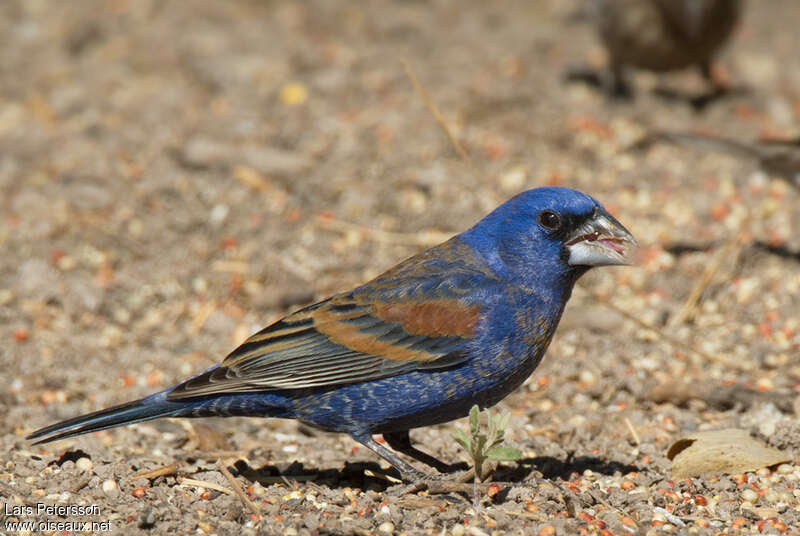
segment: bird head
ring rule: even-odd
[[[474,246],[483,256],[497,274],[512,277],[523,283],[555,284],[559,282],[572,283],[590,268],[597,266],[631,264],[631,253],[638,245],[631,233],[594,198],[578,191],[560,187],[543,187],[523,192],[500,206],[464,234],[464,240]]]

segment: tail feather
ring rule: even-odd
[[[149,397],[116,406],[60,422],[37,430],[30,434],[26,439],[38,439],[34,444],[39,444],[97,431],[169,416],[177,416],[181,408],[181,404],[168,403],[162,399],[154,399],[154,396]]]

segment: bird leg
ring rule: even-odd
[[[634,95],[632,87],[626,80],[623,66],[621,64],[613,63],[610,67],[610,81],[607,86],[606,90],[609,96],[615,99],[627,100],[632,99]]]
[[[352,438],[374,452],[387,461],[400,472],[404,480],[414,482],[427,479],[434,478],[433,476],[418,470],[411,465],[400,458],[394,452],[375,441],[370,434],[364,435],[351,435]]]
[[[384,433],[383,436],[386,441],[394,450],[407,455],[427,465],[435,468],[441,473],[450,472],[451,466],[426,453],[419,450],[412,445],[408,430],[396,432]]]
[[[698,64],[698,68],[701,74],[711,87],[710,91],[704,94],[689,99],[690,103],[694,108],[699,110],[711,103],[727,95],[730,91],[726,81],[715,76],[712,67],[712,61],[708,60]]]

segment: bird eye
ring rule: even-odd
[[[555,231],[559,229],[561,225],[561,220],[558,214],[550,210],[544,210],[539,213],[538,218],[538,223],[544,228],[551,231]]]

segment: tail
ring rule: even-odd
[[[162,392],[134,401],[63,421],[40,429],[30,434],[26,439],[36,439],[35,444],[45,443],[88,433],[169,416],[178,416],[185,407],[183,404],[166,402],[166,394]]]

